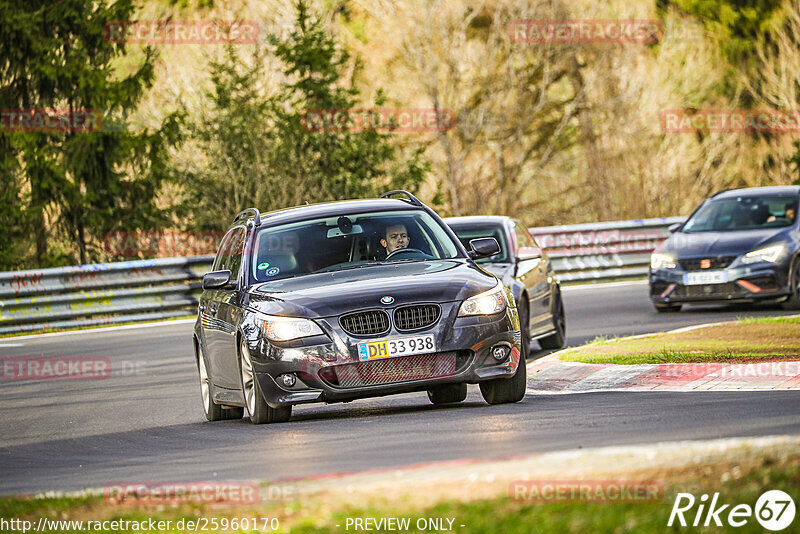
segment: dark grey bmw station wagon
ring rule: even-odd
[[[521,355],[520,325],[513,295],[496,277],[479,267],[473,260],[494,255],[500,250],[494,238],[472,240],[468,252],[438,215],[408,192],[395,190],[378,199],[346,201],[304,206],[262,214],[252,208],[238,214],[223,239],[210,272],[205,275],[193,340],[205,413],[208,421],[248,416],[253,423],[279,422],[289,420],[293,404],[338,401],[424,390],[435,405],[464,401],[469,383],[479,383],[483,398],[490,404],[521,401],[525,392],[525,363]]]

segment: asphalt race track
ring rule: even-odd
[[[454,408],[435,408],[424,393],[357,401],[350,404],[297,406],[289,424],[254,426],[244,420],[207,423],[204,418],[190,340],[192,325],[187,322],[150,327],[0,340],[0,358],[16,356],[99,356],[111,359],[113,375],[103,380],[37,381],[0,381],[0,494],[101,487],[109,483],[260,479],[275,480],[308,475],[393,467],[460,458],[491,458],[561,449],[677,440],[800,433],[800,392],[792,392],[598,393],[541,396],[529,395],[520,404],[489,407],[482,400],[477,387],[472,386],[466,402]],[[569,342],[573,346],[601,335],[616,336],[658,331],[752,315],[786,314],[781,308],[725,307],[690,307],[680,314],[657,314],[650,306],[645,283],[607,286],[585,286],[565,289]]]

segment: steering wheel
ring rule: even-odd
[[[409,253],[414,253],[419,254],[423,256],[428,256],[424,252],[418,249],[409,247],[407,248],[403,248],[395,250],[386,257],[385,260],[388,260],[393,258],[396,259],[404,254]]]

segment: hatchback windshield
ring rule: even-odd
[[[798,201],[797,197],[776,196],[743,196],[739,197],[712,200],[703,205],[684,226],[682,232],[706,232],[766,229],[790,226],[795,221],[797,214]]]
[[[471,249],[470,241],[474,239],[483,238],[495,238],[500,246],[500,253],[490,257],[476,260],[477,263],[505,263],[509,262],[509,257],[502,227],[499,225],[475,224],[463,225],[465,224],[451,225],[452,229],[467,251]]]
[[[325,272],[331,272],[393,262],[427,261],[454,258],[458,256],[458,249],[446,232],[428,213],[420,210],[362,213],[316,219],[260,229],[257,235],[254,246],[253,277],[260,282],[277,280],[294,276]]]

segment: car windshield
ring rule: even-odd
[[[500,253],[487,258],[476,259],[476,263],[506,263],[510,262],[507,247],[506,240],[503,236],[503,230],[500,225],[484,224],[459,224],[450,226],[467,251],[470,250],[470,241],[474,239],[494,237],[500,246]]]
[[[262,282],[315,273],[339,271],[392,262],[426,261],[455,258],[459,253],[456,245],[437,221],[426,212],[418,210],[359,213],[310,220],[260,229],[255,239],[252,273],[256,281]]]
[[[726,198],[708,201],[686,222],[682,230],[687,233],[702,232],[734,231],[764,229],[784,227],[792,225],[797,217],[798,197],[774,196],[741,196],[743,197]]]

